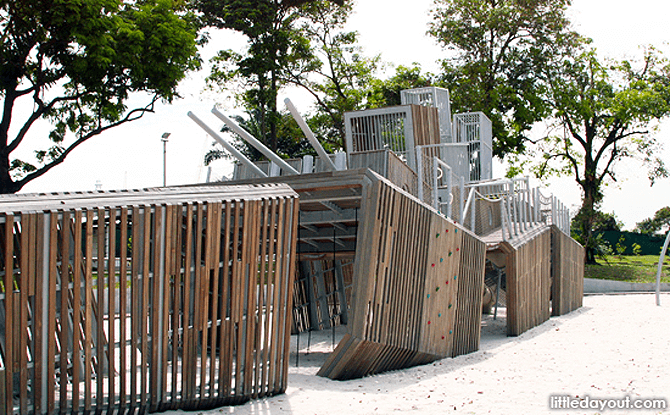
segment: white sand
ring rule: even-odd
[[[566,395],[595,398],[665,398],[670,405],[670,297],[667,293],[661,297],[662,306],[657,308],[653,294],[635,295],[589,296],[584,299],[584,307],[566,316],[556,317],[518,337],[505,337],[504,315],[496,321],[485,318],[480,351],[471,354],[405,370],[385,373],[361,379],[341,382],[315,376],[327,353],[332,350],[331,330],[313,334],[309,355],[305,355],[308,337],[305,333],[300,338],[300,368],[291,361],[287,394],[250,402],[242,406],[195,412],[201,414],[386,414],[410,411],[422,414],[464,413],[469,414],[617,414],[624,413],[647,414],[670,413],[670,409],[636,411],[581,409],[549,410],[550,395]],[[291,349],[295,354],[296,346],[294,342]],[[178,414],[182,411],[174,411],[167,414]]]

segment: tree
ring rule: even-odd
[[[236,80],[242,83],[242,91],[239,96],[244,103],[247,110],[258,113],[260,132],[258,139],[265,143],[275,152],[278,148],[278,127],[281,116],[277,108],[278,91],[286,84],[287,72],[295,68],[303,70],[313,62],[308,40],[301,35],[295,26],[300,17],[299,8],[315,0],[193,0],[193,7],[201,13],[203,24],[214,27],[232,29],[245,35],[248,40],[248,49],[242,54],[229,50],[223,50],[212,60],[213,68],[208,80],[213,84],[226,87]],[[330,0],[334,3],[342,4],[344,0]]]
[[[556,126],[563,134],[550,134],[540,142],[538,148],[543,160],[535,167],[535,175],[541,178],[553,173],[571,173],[582,190],[582,204],[578,217],[587,252],[587,262],[594,263],[594,224],[597,216],[596,210],[603,198],[603,187],[609,180],[616,181],[615,166],[623,159],[636,158],[642,161],[648,168],[649,177],[653,185],[654,180],[668,175],[662,160],[655,156],[658,152],[659,143],[652,133],[656,122],[670,114],[670,67],[665,59],[652,48],[647,49],[641,62],[627,61],[604,63],[599,60],[594,49],[586,49],[552,69],[547,76],[550,82],[550,92],[548,100],[552,108]]]
[[[2,35],[2,48],[0,52],[0,96],[2,100],[2,117],[0,121],[0,193],[13,193],[58,165],[79,145],[109,129],[137,119],[154,110],[155,103],[160,100],[171,101],[177,96],[177,85],[188,70],[196,69],[199,65],[196,46],[196,25],[180,1],[164,0],[125,1],[121,0],[83,0],[76,2],[48,0],[14,1],[3,0],[0,4],[0,31]],[[50,146],[34,151],[37,163],[13,157],[19,146],[33,141],[30,131],[40,119],[47,120],[53,127],[49,135]],[[126,103],[130,94],[142,91],[149,96],[146,105],[129,109]],[[19,121],[19,106],[28,107],[31,99],[32,107],[26,118]],[[15,129],[9,129],[12,123],[19,126]]]
[[[310,43],[310,49],[313,59],[301,70],[287,71],[287,82],[302,88],[314,97],[316,113],[311,117],[311,123],[324,141],[324,145],[335,149],[343,148],[345,135],[343,116],[345,112],[362,109],[366,102],[368,86],[375,80],[374,75],[380,65],[380,56],[366,57],[358,43],[358,32],[344,32],[343,28],[352,10],[353,4],[352,0],[345,0],[339,7],[324,0],[318,0],[302,6],[299,31]]]
[[[411,66],[398,66],[394,75],[384,80],[378,79],[373,79],[368,87],[368,104],[370,108],[379,108],[389,106],[401,105],[401,90],[433,86],[436,82],[433,75],[429,73],[422,73],[419,65],[415,63]]]
[[[652,218],[648,218],[636,224],[636,231],[645,234],[652,235],[667,231],[670,226],[670,206],[666,206],[656,211]]]
[[[566,8],[570,5],[570,0],[436,0],[428,32],[454,56],[442,61],[442,81],[450,89],[453,112],[470,111],[482,111],[492,120],[494,141],[493,146],[494,154],[500,157],[510,152],[521,152],[528,138],[527,134],[533,124],[545,118],[551,112],[543,98],[546,90],[543,75],[545,68],[549,67],[569,53],[578,36],[569,29],[569,22],[565,15]]]

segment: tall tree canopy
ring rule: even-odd
[[[288,73],[288,83],[302,88],[314,98],[316,113],[312,116],[310,121],[327,146],[336,149],[344,147],[344,130],[343,113],[361,109],[366,101],[369,85],[375,80],[374,75],[380,65],[380,56],[366,57],[358,43],[358,33],[354,31],[344,31],[344,26],[353,9],[353,1],[346,0],[339,6],[324,0],[318,0],[302,6],[299,33],[309,42],[312,58],[301,70],[295,70]]]
[[[453,111],[483,111],[493,122],[494,154],[500,157],[507,153],[521,151],[527,138],[527,134],[534,123],[543,119],[549,114],[549,109],[542,98],[546,90],[542,75],[545,68],[552,65],[569,51],[578,36],[570,30],[565,12],[571,0],[435,0],[436,7],[432,12],[432,21],[429,26],[429,33],[452,55],[442,61],[444,84],[450,89]]]
[[[622,159],[635,158],[646,164],[651,182],[660,177],[668,177],[668,172],[658,154],[659,142],[653,133],[658,121],[670,114],[670,67],[667,60],[652,48],[646,50],[644,58],[640,61],[601,62],[594,50],[587,48],[549,71],[547,75],[551,88],[548,99],[559,133],[549,135],[539,143],[538,151],[543,161],[534,166],[536,175],[541,178],[553,173],[571,174],[582,190],[582,207],[577,217],[586,246],[588,262],[594,262],[593,251],[595,242],[593,232],[596,210],[603,197],[603,187],[610,180],[616,180],[616,166]]]
[[[642,221],[636,224],[636,231],[643,233],[652,235],[664,232],[667,232],[670,228],[670,206],[666,206],[656,211],[653,217],[645,219]]]
[[[247,51],[243,54],[230,50],[221,50],[213,60],[214,65],[209,79],[212,83],[228,88],[231,81],[237,80],[242,82],[241,95],[249,113],[255,114],[261,135],[258,139],[264,142],[275,152],[278,148],[278,127],[281,121],[281,115],[277,107],[278,92],[287,82],[291,71],[310,71],[314,62],[309,42],[297,29],[301,7],[316,0],[253,0],[193,0],[194,7],[201,13],[204,25],[235,30],[245,35],[249,41]],[[331,0],[332,3],[343,4],[343,0]]]
[[[186,72],[199,66],[196,45],[196,26],[180,0],[81,0],[76,2],[57,0],[35,0],[25,1],[1,0],[0,5],[0,32],[2,36],[0,55],[0,96],[2,100],[2,117],[0,121],[0,193],[13,193],[64,161],[67,155],[83,142],[115,126],[137,119],[147,112],[152,112],[156,101],[163,99],[169,102],[177,95],[177,85]],[[53,127],[49,135],[50,146],[34,151],[37,163],[11,156],[21,145],[32,146],[31,129],[39,119],[46,119]],[[149,94],[146,105],[131,109],[125,104],[131,93],[140,91]],[[24,101],[31,101],[32,109],[23,120],[16,108]]]

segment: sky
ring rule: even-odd
[[[205,90],[204,71],[189,75],[179,86],[182,98],[169,105],[159,104],[155,114],[148,114],[141,119],[113,129],[84,143],[69,155],[64,163],[24,187],[22,192],[38,192],[94,190],[97,184],[104,190],[160,186],[163,182],[163,132],[171,133],[166,146],[167,185],[205,182],[208,169],[201,160],[214,141],[186,115],[190,110],[216,130],[222,123],[209,112],[216,103],[226,115],[240,114],[229,94]],[[381,54],[383,61],[396,65],[408,65],[417,61],[425,71],[439,72],[438,60],[447,55],[426,32],[433,0],[414,0],[410,3],[399,0],[387,0],[381,8],[378,2],[359,0],[348,23],[348,30],[356,30],[360,33],[359,42],[368,56]],[[666,0],[638,0],[633,4],[625,0],[574,0],[568,12],[577,32],[594,40],[593,44],[604,57],[619,58],[640,56],[639,46],[651,44],[668,53],[670,48],[668,44],[667,17],[670,13],[670,3]],[[652,216],[657,209],[670,204],[670,179],[662,179],[651,188],[644,169],[638,162],[627,162],[618,166],[618,182],[606,187],[602,210],[614,213],[627,229],[633,229],[635,223]],[[556,178],[549,181],[543,193],[556,195],[572,210],[578,209],[581,194],[573,178]],[[200,53],[206,61],[219,49],[241,49],[245,43],[242,36],[226,31],[213,33],[212,40]],[[656,135],[666,144],[662,157],[670,165],[670,121],[665,121]],[[24,151],[23,156],[43,142],[48,126],[42,125],[30,135],[31,142]],[[302,114],[310,111],[310,102],[299,91],[286,91]],[[229,162],[217,162],[212,172],[214,178],[231,171]],[[494,177],[504,175],[505,165],[497,162],[494,168]],[[23,123],[17,117],[12,125],[15,129]],[[145,102],[140,96],[132,98],[135,103]]]

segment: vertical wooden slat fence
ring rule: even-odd
[[[552,245],[552,266],[551,270],[552,282],[552,300],[551,305],[552,315],[557,316],[569,313],[581,307],[583,302],[584,272],[584,260],[585,254],[584,247],[563,232],[556,225],[551,225]]]
[[[520,240],[514,245],[504,241],[500,246],[506,256],[507,308],[507,335],[515,336],[550,319],[551,273],[551,231],[549,227],[542,227],[528,233],[525,239]]]
[[[354,269],[353,306],[347,333],[317,374],[334,379],[348,379],[424,363],[452,355],[455,350],[471,350],[462,344],[478,344],[480,329],[478,322],[481,318],[481,298],[483,287],[485,244],[474,236],[382,178],[374,174],[375,181],[366,186],[363,196]],[[459,306],[460,301],[480,303],[478,307]],[[465,324],[456,324],[457,312],[461,315]],[[467,258],[463,255],[475,255],[479,258]],[[457,340],[456,335],[457,326],[460,332]]]
[[[148,190],[128,193],[70,194],[0,197],[0,414],[84,413],[94,411],[126,412],[206,408],[281,393],[286,388],[298,205],[297,195],[285,185],[267,185]]]

